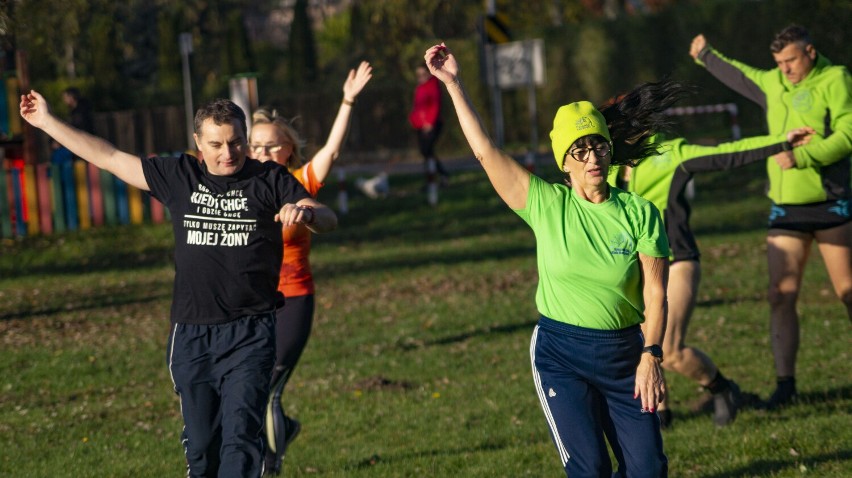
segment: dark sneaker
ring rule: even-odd
[[[713,394],[714,414],[713,420],[716,426],[723,427],[731,423],[735,420],[741,401],[741,392],[739,386],[732,380],[727,380],[728,385],[724,391]]]
[[[276,476],[281,473],[282,463],[286,450],[289,445],[298,435],[301,429],[300,423],[296,420],[283,415],[284,431],[283,441],[280,446],[280,450],[273,452],[267,449],[264,459],[264,471],[263,476]]]
[[[283,458],[287,448],[292,441],[294,441],[300,432],[301,428],[300,422],[294,419],[285,416],[284,444],[280,454]]]
[[[761,408],[768,410],[775,410],[784,407],[793,403],[796,401],[797,394],[794,384],[792,387],[779,384],[779,385],[769,399],[762,404]]]
[[[276,476],[280,474],[281,468],[281,462],[278,456],[274,453],[267,449],[265,453],[264,460],[264,467],[262,476]]]
[[[672,413],[670,409],[657,409],[657,415],[660,421],[660,426],[661,430],[667,430],[672,428],[673,417]]]

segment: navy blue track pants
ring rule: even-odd
[[[663,452],[659,420],[655,413],[643,412],[640,398],[634,398],[635,375],[644,341],[639,325],[613,331],[589,329],[566,324],[542,316],[532,335],[530,352],[535,385],[550,432],[567,476],[571,478],[648,477],[667,477],[667,459]],[[614,476],[605,440],[609,441],[619,466]]]
[[[261,477],[263,463],[262,433],[266,403],[269,391],[269,379],[275,358],[275,318],[273,313],[244,317],[224,324],[212,325],[173,324],[168,345],[168,364],[176,392],[179,396],[184,423],[182,438],[187,461],[189,477]]]

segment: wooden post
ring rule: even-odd
[[[63,148],[62,154],[67,154],[67,157],[62,159],[60,166],[60,177],[66,225],[69,230],[74,231],[79,230],[79,220],[73,158],[69,150]]]
[[[93,226],[102,226],[104,223],[104,203],[101,183],[100,178],[101,178],[100,169],[96,166],[87,162],[87,172],[89,188],[90,205],[92,218],[92,222]]]
[[[22,186],[25,192],[23,197],[24,201],[24,214],[23,218],[27,225],[27,233],[30,235],[36,235],[40,233],[40,227],[38,201],[38,196],[35,172],[35,166],[32,164],[25,164],[22,173]]]
[[[91,223],[89,197],[87,182],[87,163],[82,160],[77,160],[73,162],[76,195],[77,197],[77,208],[80,230],[86,230],[91,227]]]
[[[128,195],[127,191],[129,186],[120,179],[116,177],[115,182],[115,188],[117,212],[119,224],[126,224],[130,223],[128,201]]]
[[[101,170],[100,173],[100,179],[103,197],[104,215],[105,223],[109,225],[114,225],[118,224],[118,220],[115,193],[115,177],[107,171]]]
[[[23,237],[26,233],[25,208],[25,189],[23,183],[23,168],[20,166],[21,160],[13,161],[9,170],[10,176],[10,199],[13,228],[13,234]]]
[[[62,233],[66,231],[65,211],[64,198],[62,184],[62,168],[60,164],[53,162],[50,167],[51,171],[51,180],[52,202],[53,218],[54,230],[58,233]]]
[[[127,195],[129,207],[129,218],[131,224],[142,224],[144,216],[142,201],[142,193],[138,188],[128,185],[127,188]]]
[[[5,162],[5,150],[0,147],[0,237],[7,238],[12,238],[11,212],[10,207],[10,185]]]
[[[35,183],[38,197],[39,225],[42,234],[53,234],[52,207],[52,191],[49,173],[50,165],[45,163],[35,165]]]

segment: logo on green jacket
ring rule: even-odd
[[[634,244],[633,239],[626,231],[614,234],[610,240],[610,252],[614,255],[632,255],[634,248]]]
[[[661,168],[668,166],[672,159],[670,149],[661,154],[650,158],[651,161],[656,167]]]
[[[807,88],[802,88],[794,93],[791,100],[793,109],[799,112],[805,112],[809,111],[812,107],[814,102],[813,98],[811,94],[811,90]]]

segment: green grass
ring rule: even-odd
[[[288,476],[369,477],[449,476],[470,477],[562,476],[533,388],[528,355],[530,333],[537,317],[533,298],[537,281],[532,233],[496,196],[481,171],[456,174],[437,207],[428,207],[420,191],[421,177],[391,177],[392,198],[374,202],[352,193],[350,214],[342,217],[339,231],[315,238],[313,260],[319,293],[313,336],[286,391],[287,411],[303,422],[302,434],[289,450],[285,465]],[[166,367],[165,352],[172,279],[170,226],[112,228],[2,242],[0,253],[0,476],[147,477],[178,476],[185,469],[179,437],[182,424]],[[778,412],[745,410],[729,428],[716,429],[708,414],[690,411],[690,403],[702,394],[696,385],[672,373],[668,376],[676,420],[674,429],[663,434],[672,477],[837,477],[852,468],[852,393],[848,319],[835,297],[816,248],[804,282],[801,301],[802,343],[798,364],[800,403]],[[736,379],[744,389],[766,397],[775,386],[768,336],[764,226],[767,209],[760,166],[734,173],[699,177],[693,222],[703,253],[703,280],[688,342],[708,352],[727,375]],[[320,200],[334,206],[336,190],[329,186]]]

